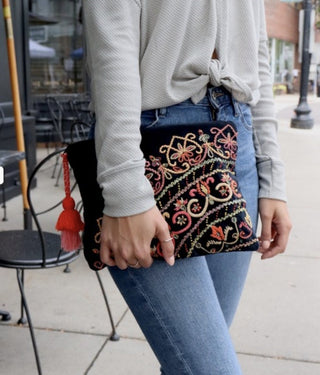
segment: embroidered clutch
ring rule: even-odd
[[[145,174],[152,185],[157,206],[168,224],[175,246],[175,258],[180,258],[235,251],[253,251],[258,249],[259,245],[253,230],[251,220],[246,209],[246,203],[240,191],[235,174],[235,164],[237,152],[237,134],[234,124],[225,122],[217,121],[203,124],[156,126],[142,129],[142,139],[141,148],[146,159]],[[84,253],[90,267],[95,270],[103,268],[105,265],[100,261],[99,252],[102,212],[104,204],[100,188],[96,181],[96,172],[97,164],[93,139],[68,145],[66,152],[78,184],[83,203],[85,228],[83,234]],[[155,238],[151,244],[152,257],[162,258],[160,242]]]

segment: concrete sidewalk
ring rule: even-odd
[[[289,206],[294,226],[287,252],[271,260],[261,261],[258,254],[254,255],[240,307],[231,331],[243,370],[244,375],[320,375],[320,324],[319,320],[320,302],[320,241],[315,239],[320,225],[319,213],[320,207],[320,98],[308,98],[315,122],[314,128],[310,130],[290,129],[290,119],[298,102],[298,95],[276,97],[279,121],[279,139],[287,170]],[[71,266],[71,274],[62,273],[62,269],[26,272],[26,291],[34,323],[44,375],[146,375],[159,374],[159,365],[125,303],[107,272],[103,272],[103,280],[121,339],[117,342],[112,342],[107,338],[111,330],[102,296],[94,273],[89,270],[82,257]],[[0,322],[0,374],[25,375],[37,374],[28,328],[16,326],[20,307],[19,293],[14,270],[0,268],[0,308],[10,311],[13,319],[9,322]],[[0,230],[22,228],[21,197],[8,201],[8,222],[0,222]]]

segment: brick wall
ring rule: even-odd
[[[265,7],[267,24],[268,36],[272,38],[276,38],[297,44],[299,37],[298,29],[299,17],[299,13],[297,9],[293,6],[287,3],[282,2],[279,0],[265,0]]]

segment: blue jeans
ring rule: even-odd
[[[228,330],[236,311],[247,273],[251,256],[250,251],[241,253],[217,254],[178,260],[172,268],[162,261],[154,261],[150,268],[120,270],[116,267],[109,268],[111,274],[159,361],[163,375],[237,375],[241,374],[235,351]],[[239,146],[236,170],[240,188],[247,201],[247,206],[255,227],[257,222],[257,208],[258,182],[252,136],[252,129],[250,107],[234,100],[225,89],[221,88],[209,88],[206,97],[196,105],[189,100],[174,106],[153,110],[143,111],[141,118],[141,126],[146,126],[172,123],[187,124],[191,122],[209,122],[215,119],[232,121],[237,125]]]

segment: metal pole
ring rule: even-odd
[[[291,127],[294,128],[311,129],[314,124],[314,119],[310,116],[311,110],[307,102],[308,88],[309,73],[310,67],[311,53],[309,52],[310,44],[311,11],[312,9],[312,0],[304,0],[304,15],[303,34],[302,57],[301,75],[300,90],[300,97],[298,106],[295,109],[296,116],[291,119]]]

